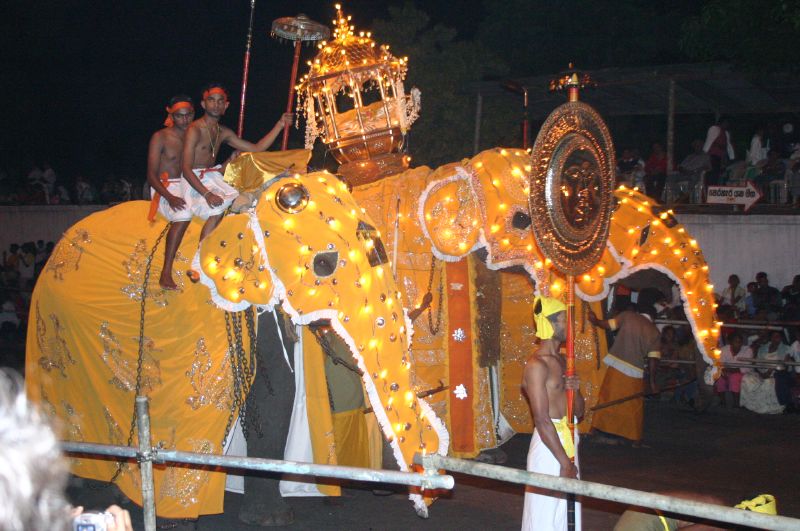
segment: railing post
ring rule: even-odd
[[[139,463],[141,475],[141,484],[145,531],[156,531],[156,513],[155,506],[152,455],[148,398],[144,396],[137,396],[135,400],[138,429]]]

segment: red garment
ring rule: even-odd
[[[647,160],[645,164],[645,172],[650,175],[665,174],[667,173],[667,156],[658,157],[656,154],[652,154]]]

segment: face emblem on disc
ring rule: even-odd
[[[551,113],[539,132],[532,153],[529,203],[534,235],[543,254],[552,261],[557,269],[567,274],[578,275],[588,270],[599,261],[607,242],[612,206],[615,163],[613,142],[605,123],[593,108],[583,102],[570,102],[562,105]]]

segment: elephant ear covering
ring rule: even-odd
[[[431,240],[434,254],[440,259],[447,261],[458,261],[479,246],[481,211],[472,188],[470,173],[461,165],[451,164],[437,169],[431,177],[431,182],[421,196],[418,216],[425,235]]]
[[[229,311],[239,311],[250,305],[264,306],[273,304],[273,281],[263,241],[263,236],[254,215],[240,214],[226,217],[214,231],[203,241],[197,256],[204,276],[203,281],[210,289],[214,302],[220,307]]]

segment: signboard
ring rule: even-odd
[[[745,186],[707,186],[706,203],[713,204],[743,205],[745,213],[757,202],[761,199],[762,195],[760,191],[751,181],[747,181]]]

